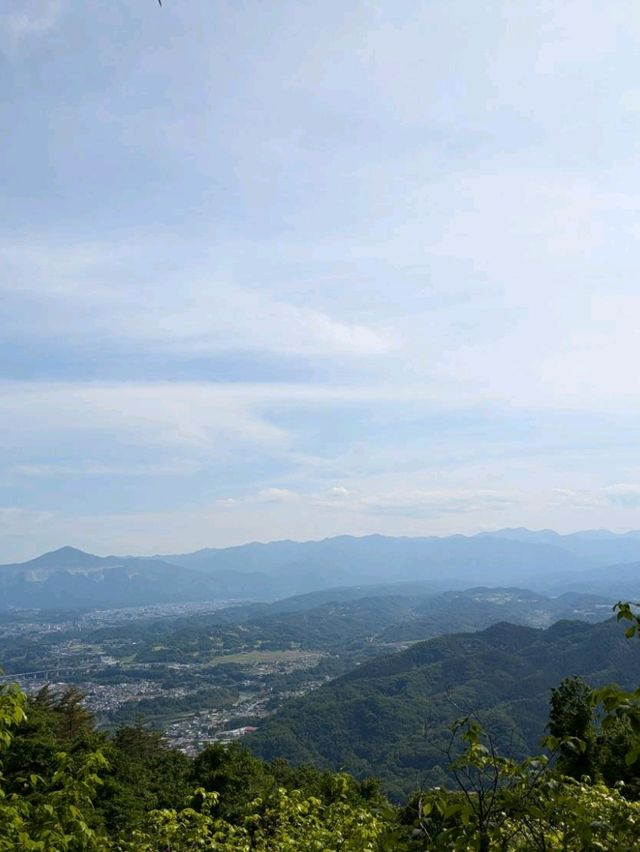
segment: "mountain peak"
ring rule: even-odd
[[[55,550],[44,553],[40,558],[48,556],[69,556],[73,555],[84,556],[91,556],[91,554],[69,545],[65,545]]]
[[[47,552],[23,563],[21,563],[21,567],[28,568],[56,568],[61,569],[93,566],[104,562],[105,558],[88,553],[74,547],[67,545],[55,550]]]

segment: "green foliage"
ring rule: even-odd
[[[630,626],[625,631],[625,636],[630,639],[636,636],[640,639],[640,603],[636,603],[619,601],[614,607],[614,611],[616,611],[616,620],[619,621],[623,620],[631,622]]]
[[[288,791],[280,787],[268,799],[255,801],[250,812],[238,823],[232,824],[214,816],[219,804],[218,794],[197,790],[195,806],[179,812],[168,810],[151,813],[144,827],[130,838],[115,845],[119,852],[189,852],[194,849],[211,850],[222,852],[284,852],[341,850],[341,852],[372,852],[384,849],[384,840],[390,829],[384,818],[341,797],[329,805],[314,797],[307,797],[300,791]]]
[[[547,757],[505,757],[500,748],[501,734],[484,728],[474,713],[450,724],[440,759],[448,774],[449,789],[435,786],[415,794],[401,811],[387,803],[377,782],[305,766],[291,766],[280,758],[268,764],[238,744],[210,746],[193,760],[168,747],[161,734],[137,722],[108,736],[97,731],[76,690],[55,695],[46,689],[30,700],[16,687],[0,686],[0,852],[191,852],[195,850],[218,852],[403,852],[433,850],[456,852],[522,852],[558,850],[630,850],[639,848],[640,811],[634,774],[640,753],[640,691],[613,684],[592,691],[579,677],[568,677],[552,689]],[[416,684],[396,656],[370,664],[373,669],[387,674],[396,691],[369,694],[369,704],[361,704],[363,730],[374,739],[389,733],[387,711],[402,690],[417,697]],[[425,653],[440,664],[442,644],[429,644],[408,657],[422,659]],[[494,646],[514,638],[507,624],[493,631]],[[575,653],[576,627],[557,627]],[[640,626],[636,609],[621,604],[622,617]],[[606,654],[615,646],[607,631],[598,635]],[[351,687],[358,684],[361,672],[346,680]],[[339,735],[342,719],[334,718],[334,729]],[[423,720],[424,736],[429,735],[429,720]]]
[[[537,850],[629,850],[637,848],[640,825],[640,803],[630,802],[616,789],[586,781],[579,782],[550,769],[547,757],[529,758],[521,762],[504,758],[496,752],[491,740],[475,721],[463,718],[454,727],[454,734],[460,734],[466,745],[464,752],[455,760],[452,767],[459,792],[434,789],[415,796],[403,815],[403,821],[413,823],[417,837],[415,849],[423,849],[426,839],[428,849],[447,850],[507,850],[511,852]]]
[[[191,777],[194,785],[216,793],[218,797],[214,809],[215,814],[226,819],[236,819],[244,817],[255,799],[263,795],[271,793],[276,787],[275,777],[269,773],[267,764],[257,758],[236,742],[227,746],[217,744],[209,746],[194,759]]]
[[[347,776],[326,774],[310,768],[294,769],[280,762],[271,767],[238,745],[210,747],[194,761],[167,747],[161,735],[139,724],[118,730],[109,741],[93,730],[91,720],[74,692],[55,697],[47,689],[29,701],[19,689],[2,687],[0,701],[0,850],[39,850],[43,852],[180,851],[207,849],[229,852],[236,850],[324,850],[332,848],[355,852],[384,848],[377,843],[389,830],[389,809],[373,781],[359,783]],[[25,757],[33,770],[26,777],[18,768]],[[201,781],[196,793],[190,792]]]
[[[167,747],[161,733],[147,729],[139,720],[135,725],[118,729],[109,744],[107,752],[110,766],[104,777],[104,782],[97,795],[96,806],[107,829],[111,832],[129,830],[142,822],[148,812],[155,809],[170,807],[184,807],[188,803],[193,789],[190,782],[191,763],[187,757],[178,751]]]
[[[73,755],[63,751],[56,753],[52,771],[45,776],[34,773],[18,779],[22,787],[20,792],[10,792],[7,788],[5,773],[6,756],[13,744],[16,731],[26,719],[26,697],[16,688],[1,687],[0,692],[0,850],[44,850],[51,852],[84,850],[95,852],[109,848],[107,839],[94,830],[91,824],[93,813],[93,798],[101,782],[100,775],[107,765],[104,755],[98,750],[90,754]],[[73,703],[65,702],[65,713]]]
[[[592,776],[595,769],[595,756],[594,752],[595,738],[591,697],[592,690],[581,677],[572,676],[564,679],[556,688],[551,689],[550,712],[548,727],[550,735],[560,743],[558,766],[564,774],[579,780],[584,776]]]

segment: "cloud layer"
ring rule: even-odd
[[[341,532],[440,533],[518,525],[639,527],[638,286],[640,88],[636,86],[640,29],[634,3],[565,3],[379,2],[245,3],[133,4],[119,0],[93,7],[53,1],[11,3],[0,15],[0,85],[8,124],[0,139],[0,304],[0,495],[3,561],[69,542],[100,551],[166,551],[280,536],[297,538]]]

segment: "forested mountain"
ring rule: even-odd
[[[407,642],[426,639],[444,634],[469,630],[481,630],[508,617],[512,623],[537,627],[546,627],[559,620],[576,619],[592,622],[604,620],[610,616],[611,609],[610,600],[604,597],[573,592],[568,592],[553,598],[522,589],[504,588],[479,588],[448,592],[419,599],[411,612],[411,616],[388,627],[379,633],[380,642]]]
[[[345,769],[361,777],[374,775],[382,779],[388,792],[398,798],[416,787],[447,783],[446,752],[452,721],[473,711],[494,735],[500,748],[518,756],[537,752],[547,718],[549,689],[569,675],[582,675],[593,687],[613,681],[632,687],[640,681],[640,657],[614,620],[592,625],[563,621],[543,630],[501,622],[479,633],[449,635],[416,644],[403,652],[377,657],[308,695],[287,704],[247,739],[254,752],[268,759],[280,755],[296,763],[311,763],[321,768]]]

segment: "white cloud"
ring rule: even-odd
[[[640,485],[634,484],[618,484],[604,488],[604,500],[615,505],[620,505],[626,507],[635,508],[640,507]]]
[[[238,498],[222,498],[216,505],[232,508],[262,503],[297,503],[311,511],[319,509],[368,515],[388,514],[409,517],[436,517],[450,514],[499,510],[512,507],[524,501],[524,494],[513,490],[470,489],[466,488],[450,489],[395,489],[387,492],[369,493],[354,488],[349,490],[344,486],[333,486],[325,491],[314,493],[304,493],[282,488],[270,488]]]
[[[89,476],[120,477],[184,476],[195,473],[206,465],[257,458],[280,458],[309,471],[323,462],[299,450],[300,431],[288,424],[287,414],[349,409],[373,404],[390,411],[403,404],[408,412],[429,403],[422,389],[413,387],[317,386],[309,384],[173,383],[0,382],[0,462],[10,476],[36,480]],[[278,491],[264,492],[263,497],[278,497]],[[274,409],[281,414],[276,420]]]
[[[264,489],[258,493],[257,498],[258,502],[287,502],[298,499],[298,495],[289,489],[274,487]]]
[[[237,286],[226,274],[213,270],[209,275],[186,268],[179,273],[163,273],[161,266],[151,273],[145,264],[150,247],[83,245],[64,248],[7,244],[3,246],[6,268],[0,287],[15,300],[15,326],[35,336],[48,337],[54,320],[59,334],[72,341],[126,341],[148,349],[199,354],[228,351],[251,350],[300,355],[368,357],[384,355],[398,348],[400,342],[382,323],[375,328],[331,316],[324,310],[283,301],[259,286],[252,288]]]
[[[338,486],[334,486],[327,490],[326,495],[329,499],[345,499],[349,497],[353,492],[352,492],[344,486],[340,485]]]
[[[152,464],[113,464],[95,461],[88,461],[74,464],[70,463],[40,463],[18,464],[9,466],[7,472],[12,475],[34,478],[80,477],[90,476],[111,477],[134,477],[181,476],[196,472],[200,466],[193,460],[172,461]]]
[[[47,438],[73,443],[74,437],[80,434],[108,433],[112,442],[119,436],[141,446],[182,447],[198,450],[212,457],[225,457],[230,449],[255,445],[266,447],[282,446],[287,440],[287,433],[257,413],[250,397],[245,398],[232,386],[185,384],[88,384],[6,383],[0,387],[0,432],[11,435],[21,435],[25,441]]]
[[[414,385],[324,385],[284,383],[148,382],[0,382],[0,431],[24,435],[74,433],[89,430],[126,434],[140,443],[214,448],[217,441],[224,440],[231,444],[262,443],[265,447],[286,445],[289,435],[286,429],[274,424],[264,412],[273,407],[305,408],[377,404],[393,407],[403,403],[411,413],[413,404],[419,407],[432,405],[437,397],[427,388]]]
[[[48,521],[54,517],[54,513],[47,511],[37,511],[25,509],[21,507],[0,506],[0,527],[5,532],[8,530],[15,531],[16,527],[26,527],[31,528],[32,525],[39,525]]]
[[[523,494],[506,490],[474,489],[442,490],[398,490],[388,493],[368,495],[361,498],[360,504],[365,511],[438,516],[449,514],[465,513],[483,511],[503,510],[507,508],[512,508],[523,500]]]
[[[551,496],[551,505],[556,506],[566,506],[574,508],[587,508],[602,512],[612,506],[627,509],[637,509],[640,505],[640,485],[629,483],[619,483],[590,489],[556,489]]]
[[[16,506],[0,506],[0,539],[2,543],[2,551],[0,555],[0,561],[17,561],[34,557],[44,549],[49,549],[49,544],[56,541],[56,513],[49,511],[39,511]]]
[[[0,32],[4,34],[10,48],[15,48],[26,39],[41,36],[47,33],[56,26],[62,14],[63,8],[63,0],[16,0],[7,0],[8,4],[16,8],[0,15]]]

